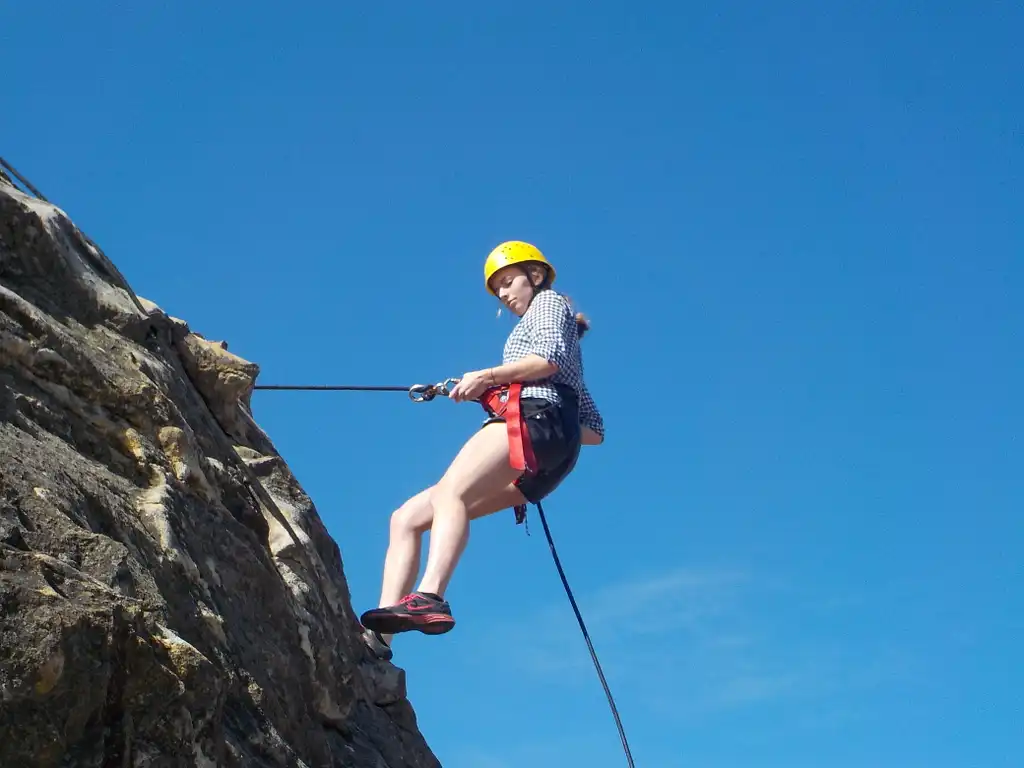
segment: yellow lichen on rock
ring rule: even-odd
[[[127,452],[141,463],[146,461],[146,453],[142,438],[139,432],[131,427],[129,427],[122,432],[122,444]]]
[[[175,478],[199,493],[207,502],[220,502],[220,495],[205,473],[199,458],[200,452],[189,433],[177,426],[165,426],[158,431],[157,440],[168,462]]]
[[[160,625],[161,635],[154,636],[154,640],[165,650],[176,674],[183,679],[187,679],[197,670],[203,666],[210,664],[209,660],[197,649],[167,627]]]
[[[157,438],[162,449],[170,464],[172,472],[179,481],[188,483],[198,470],[194,456],[184,431],[178,427],[166,426],[159,430]]]

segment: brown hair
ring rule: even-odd
[[[585,333],[590,330],[591,326],[589,318],[581,312],[575,312],[574,315],[576,325],[579,339],[582,339]],[[565,294],[561,294],[572,308],[573,303],[571,298]]]
[[[535,291],[542,290],[551,287],[551,273],[543,264],[533,263],[528,263],[524,270],[530,280],[531,284],[535,284]],[[575,312],[575,320],[579,339],[582,339],[585,333],[590,330],[591,325],[589,320],[582,312]],[[539,285],[533,283],[533,277],[539,275],[543,277]],[[561,294],[566,300],[572,307],[572,301],[570,297],[564,294]]]
[[[582,339],[584,335],[590,328],[590,323],[588,318],[583,313],[577,312],[575,315],[576,324],[579,338]]]

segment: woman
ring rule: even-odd
[[[394,633],[415,630],[428,634],[449,632],[456,623],[443,596],[468,539],[470,521],[511,507],[516,509],[518,521],[528,502],[536,503],[551,493],[574,468],[582,444],[595,445],[604,441],[604,422],[584,383],[580,339],[590,326],[582,315],[574,315],[567,300],[551,288],[556,270],[534,245],[511,240],[496,247],[484,261],[485,288],[520,318],[505,343],[502,365],[466,373],[448,395],[455,401],[481,401],[490,415],[480,430],[468,440],[438,483],[408,500],[392,514],[379,608],[365,612],[361,618],[367,642],[380,658],[391,659],[390,638]],[[422,534],[431,530],[430,545],[425,572],[415,592],[411,590],[419,567]]]

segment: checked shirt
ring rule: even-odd
[[[584,382],[584,367],[574,314],[567,300],[552,289],[544,289],[537,294],[508,337],[503,350],[503,363],[512,363],[532,353],[558,365],[558,370],[550,379],[523,383],[521,397],[540,397],[560,404],[561,398],[556,388],[550,385],[549,381],[569,386],[575,390],[579,400],[580,422],[604,437],[603,419]]]

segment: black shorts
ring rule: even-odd
[[[520,402],[520,410],[530,436],[531,445],[538,464],[537,473],[524,473],[515,483],[529,502],[536,503],[551,493],[575,467],[581,448],[581,432],[575,394],[570,392],[561,392],[562,403],[557,404],[543,398],[523,397]],[[506,421],[501,417],[492,417],[485,420],[484,425]]]

